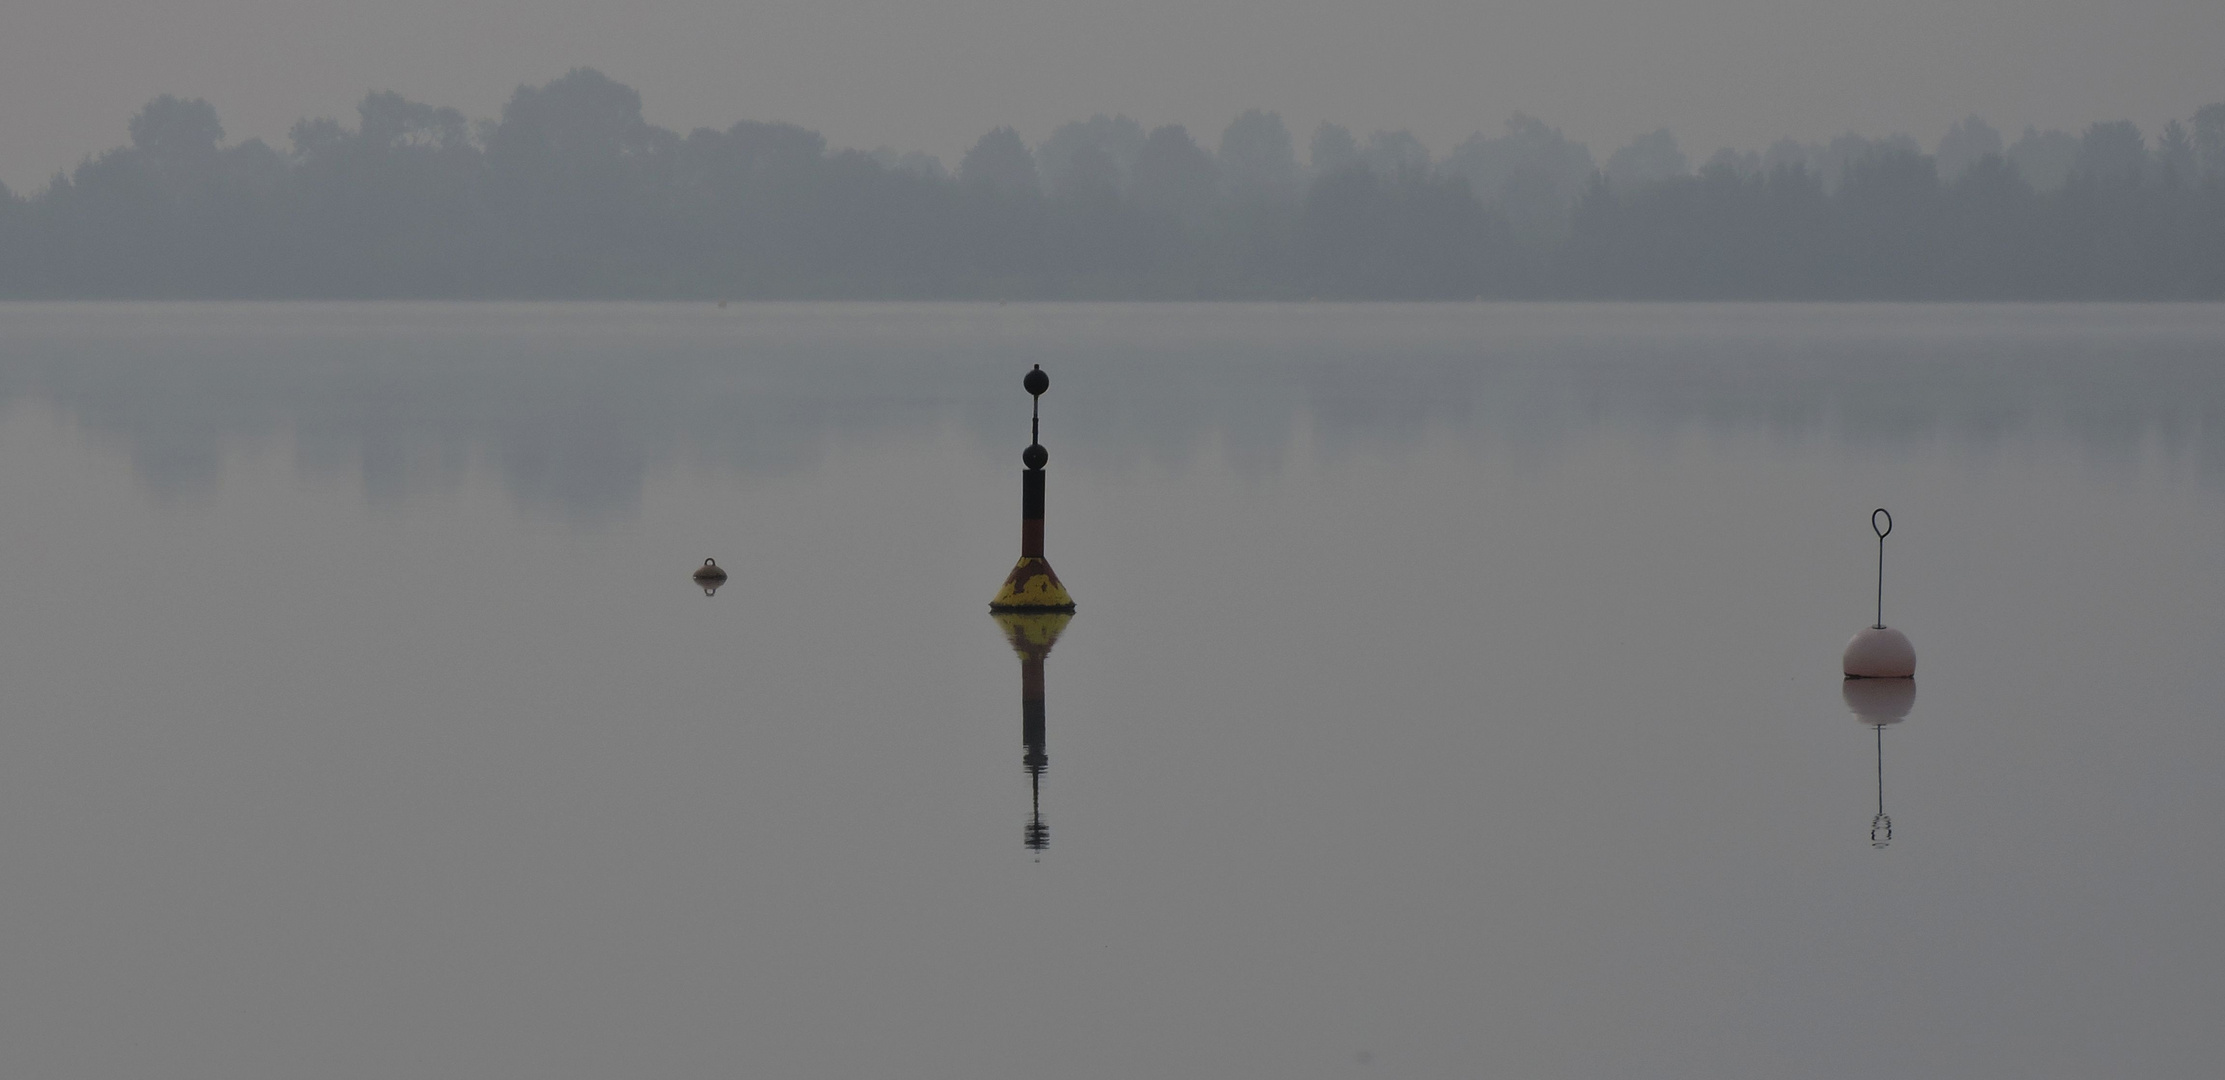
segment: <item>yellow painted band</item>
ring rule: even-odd
[[[994,609],[1040,609],[1071,610],[1074,606],[1074,600],[1046,561],[1039,557],[1022,557],[1008,576],[990,605]]]

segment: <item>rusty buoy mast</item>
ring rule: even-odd
[[[1000,612],[1074,612],[1075,602],[1044,556],[1044,524],[1047,451],[1040,443],[1040,398],[1048,390],[1049,378],[1037,364],[1024,378],[1023,385],[1034,400],[1031,410],[1031,444],[1024,450],[1022,545],[1021,556],[992,601],[989,609]]]

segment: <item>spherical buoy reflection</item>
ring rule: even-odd
[[[1858,679],[1842,680],[1842,699],[1850,711],[1864,724],[1870,726],[1884,726],[1899,723],[1909,715],[1915,699],[1916,687],[1913,679]]]

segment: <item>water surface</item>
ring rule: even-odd
[[[2203,1077],[2225,1051],[2218,670],[2225,620],[2225,308],[2202,306],[55,305],[0,305],[0,657],[0,1075],[132,1077]],[[1048,370],[1049,554],[1081,605],[1048,657],[1043,744],[1023,743],[1020,661],[984,608],[1016,553],[1026,368]],[[1917,642],[1919,694],[1906,720],[1878,732],[1842,701],[1838,649],[1874,616],[1873,506],[1893,509],[1883,615]],[[705,556],[734,573],[711,598],[687,579]],[[1881,771],[1890,842],[1872,845]]]

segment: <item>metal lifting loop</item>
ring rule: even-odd
[[[1885,625],[1882,620],[1882,592],[1884,539],[1892,532],[1892,518],[1889,512],[1882,507],[1873,511],[1872,518],[1873,531],[1877,534],[1879,544],[1877,589],[1877,613],[1874,628],[1883,629]],[[1881,529],[1878,524],[1878,515],[1884,515],[1884,524]]]

